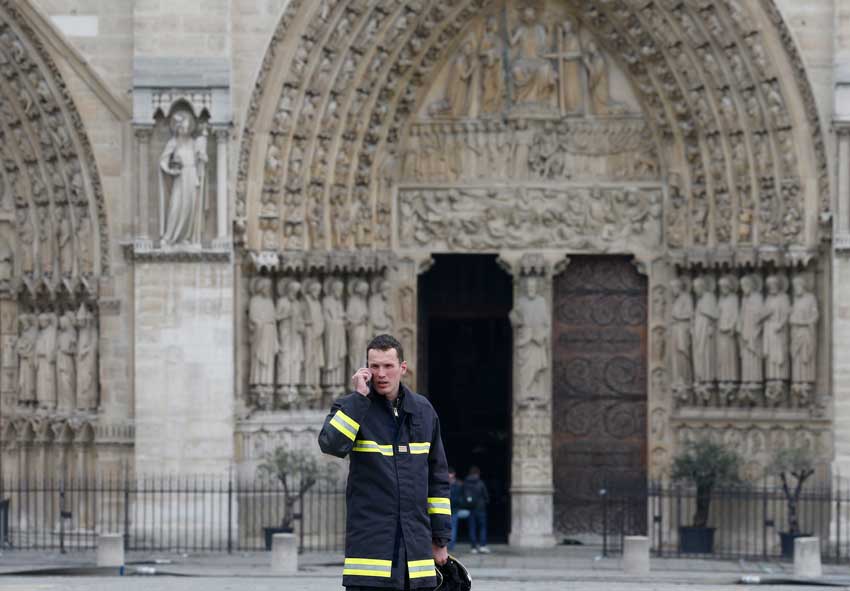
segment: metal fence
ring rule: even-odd
[[[279,482],[208,477],[154,477],[138,478],[116,475],[87,480],[49,480],[4,482],[0,492],[0,548],[72,551],[95,549],[100,533],[118,533],[124,536],[126,551],[186,552],[219,552],[256,551],[266,549],[267,528],[278,527],[284,514],[285,494]],[[342,551],[344,544],[345,512],[345,489],[336,484],[317,483],[295,505],[294,532],[298,539],[300,551]]]
[[[688,487],[654,483],[645,488],[614,491],[600,491],[599,500],[604,521],[602,543],[604,555],[622,551],[623,537],[630,535],[644,535],[650,538],[652,553],[657,556],[677,556],[764,560],[790,558],[787,550],[783,553],[780,534],[788,529],[788,508],[787,501],[780,487],[766,481],[760,485],[714,490],[711,501],[708,527],[713,529],[713,547],[709,553],[690,552],[682,546],[681,528],[690,526],[696,506],[696,490]],[[850,488],[837,483],[830,486],[806,486],[799,499],[798,512],[802,534],[819,537],[823,559],[832,562],[850,562]]]

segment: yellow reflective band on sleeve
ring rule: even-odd
[[[429,497],[427,500],[428,504],[428,508],[427,510],[428,514],[438,514],[451,515],[451,507],[449,498],[433,497]]]
[[[353,441],[355,440],[360,425],[355,421],[346,415],[342,410],[338,410],[330,421],[330,424],[347,437]]]
[[[430,577],[436,577],[436,573],[435,564],[433,559],[410,561],[408,563],[408,571],[410,579]]]
[[[355,452],[374,453],[379,453],[385,456],[393,456],[393,448],[392,444],[385,445],[379,444],[375,441],[361,440],[355,440],[355,444],[351,451]]]
[[[343,574],[348,575],[371,577],[390,578],[392,565],[390,560],[358,558],[345,558]]]
[[[428,454],[430,450],[430,442],[410,442],[409,445],[411,454]]]

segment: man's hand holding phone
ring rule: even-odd
[[[372,378],[372,373],[370,369],[365,367],[359,369],[353,374],[352,379],[354,389],[360,394],[364,396],[368,395],[370,391],[370,382]]]

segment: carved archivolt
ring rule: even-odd
[[[461,137],[484,137],[474,124],[454,125],[452,121],[487,119],[495,109],[521,127],[523,122],[549,117],[556,121],[578,110],[601,119],[615,117],[624,109],[604,97],[607,91],[606,60],[612,59],[626,73],[657,145],[670,188],[664,207],[666,243],[672,250],[725,244],[741,247],[813,246],[818,241],[816,220],[828,201],[826,161],[814,103],[796,50],[771,0],[750,4],[735,0],[605,2],[582,0],[537,2],[531,12],[521,2],[447,1],[439,0],[289,2],[265,59],[246,120],[237,184],[237,230],[244,228],[250,251],[381,248],[392,246],[393,183],[403,174],[406,147],[417,134],[412,121],[442,121],[440,141]],[[558,85],[575,77],[585,70],[582,99]],[[559,163],[542,158],[536,171],[557,176]],[[447,78],[453,80],[437,100],[428,90]],[[373,233],[351,238],[351,229],[366,221]],[[509,62],[501,69],[487,70],[507,54]],[[500,58],[495,49],[501,43],[511,46]],[[498,145],[497,136],[480,146]],[[568,155],[569,145],[556,148]]]

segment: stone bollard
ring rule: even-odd
[[[794,540],[794,574],[796,577],[809,578],[817,578],[822,576],[822,570],[820,544],[818,537],[799,537]]]
[[[297,542],[294,533],[278,533],[273,535],[271,558],[271,569],[274,574],[294,574],[298,571]]]
[[[649,538],[644,536],[624,536],[623,561],[623,570],[626,575],[648,575],[650,571],[650,555],[649,557],[650,543]]]
[[[122,534],[113,533],[99,534],[97,550],[97,566],[102,567],[119,567],[124,565],[124,540]]]

